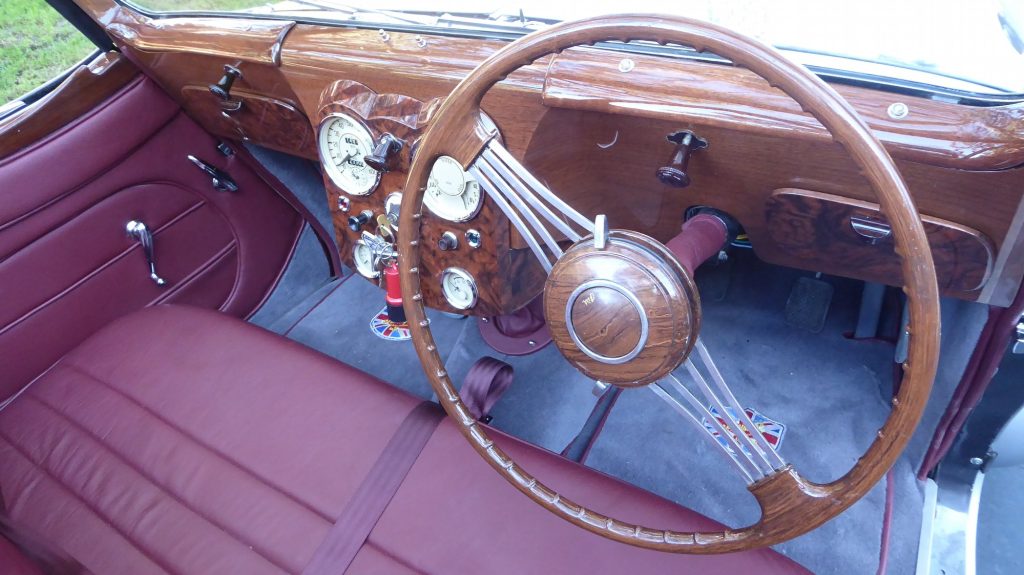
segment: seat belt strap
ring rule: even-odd
[[[355,493],[314,553],[312,558],[303,570],[301,575],[340,575],[346,571],[396,493],[435,429],[444,416],[442,409],[435,403],[423,402],[416,406],[406,417],[387,444]]]
[[[469,412],[478,419],[486,423],[490,422],[490,411],[513,382],[514,374],[512,366],[504,362],[491,357],[483,357],[474,363],[463,380],[463,384],[459,392],[463,402]]]

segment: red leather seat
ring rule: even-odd
[[[300,573],[394,432],[418,400],[363,373],[295,343],[215,312],[179,307],[156,307],[125,317],[97,333],[46,372],[0,412],[0,488],[10,518],[44,535],[95,573]],[[347,572],[351,573],[514,573],[622,572],[731,573],[750,568],[763,573],[807,573],[800,566],[772,551],[704,557],[671,555],[637,549],[592,535],[554,517],[525,498],[490,470],[448,422],[441,422]],[[714,529],[712,521],[655,496],[506,436],[503,445],[530,470],[580,501],[624,519],[680,529]]]

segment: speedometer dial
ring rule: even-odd
[[[448,221],[461,222],[473,218],[479,211],[482,204],[482,196],[479,185],[474,178],[465,172],[457,160],[448,156],[441,156],[435,162],[429,177],[423,201],[432,212]]]
[[[343,114],[335,114],[327,118],[321,125],[319,137],[319,148],[321,160],[328,175],[333,183],[349,194],[354,195],[367,195],[375,189],[380,178],[380,173],[364,163],[364,156],[372,152],[373,146],[372,135],[363,125],[350,116]]]

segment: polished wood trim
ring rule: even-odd
[[[225,102],[213,95],[206,86],[185,86],[181,91],[180,99],[186,111],[210,132],[227,138],[248,141],[280,151],[316,158],[315,138],[310,122],[303,112],[285,101],[240,89],[231,90],[231,100]]]
[[[773,191],[765,207],[767,229],[775,245],[821,272],[832,273],[855,270],[858,278],[891,285],[901,285],[900,261],[893,251],[892,237],[884,238],[872,244],[855,232],[851,223],[854,216],[885,225],[887,221],[876,204],[813,191],[788,188]],[[994,258],[994,249],[990,241],[977,230],[938,218],[923,215],[921,219],[930,243],[940,289],[947,293],[963,295],[980,289],[990,277]]]
[[[445,232],[452,232],[459,240],[458,248],[448,251],[432,249],[424,257],[420,273],[432,279],[423,286],[423,301],[432,308],[465,315],[492,316],[514,312],[541,293],[545,278],[542,269],[528,250],[515,249],[510,243],[510,227],[508,221],[489,197],[485,196],[483,205],[477,216],[466,222],[449,222],[422,208],[420,215],[423,225],[423,242],[435,246]],[[362,231],[377,233],[378,228],[375,217],[383,212],[384,199],[392,192],[403,192],[407,173],[415,146],[441,103],[439,98],[423,101],[399,94],[379,94],[362,83],[339,79],[323,90],[315,119],[318,126],[331,114],[344,113],[361,121],[375,139],[388,132],[403,140],[403,149],[399,152],[394,170],[383,175],[376,189],[368,195],[358,196],[345,193],[324,173],[324,180],[341,258],[349,267],[354,267],[352,250]],[[441,290],[440,276],[447,267],[460,267],[469,273],[477,283],[478,296],[476,305],[466,311],[449,305]],[[357,233],[347,226],[349,216],[369,209],[376,216]],[[480,248],[469,248],[464,235],[470,230],[477,230],[484,237]],[[350,207],[346,213],[337,204],[340,196],[347,197]],[[492,132],[496,129],[485,115],[480,124]]]
[[[712,205],[733,214],[747,228],[759,256],[772,263],[813,270],[810,264],[781,251],[768,235],[762,208],[772,190],[784,187],[810,189],[865,201],[874,200],[870,188],[836,143],[824,142],[820,124],[767,84],[740,67],[575,47],[555,57],[546,56],[516,71],[490,91],[481,104],[503,132],[506,147],[561,194],[588,196],[586,202],[615,206],[624,226],[665,241],[678,230],[678,214],[691,204]],[[1021,143],[1011,137],[1021,131],[1021,106],[978,108],[835,84],[834,88],[851,101],[895,158],[919,208],[927,214],[972,228],[991,239],[1000,254],[991,282],[1002,289],[945,294],[1006,306],[1024,275],[1024,254],[1008,236],[1024,191],[1024,169],[1000,169],[1019,163]],[[374,30],[299,24],[286,35],[279,65],[242,62],[243,75],[235,88],[278,99],[303,111],[315,125],[324,90],[339,79],[358,82],[379,93],[399,94],[425,102],[442,98],[471,70],[506,43],[453,37],[391,33],[386,41]],[[129,42],[122,48],[179,101],[182,87],[217,82],[224,64],[242,60],[217,54],[245,55],[247,39],[236,40],[228,24],[211,53],[197,48],[187,32],[181,50],[142,51]],[[644,87],[661,103],[670,87],[688,99],[689,108],[656,118],[633,113],[609,113],[547,105],[558,90],[574,90],[587,101],[631,101],[649,96],[622,93],[613,80],[621,76],[616,63],[626,56],[637,62],[632,77],[641,78],[655,61],[664,74]],[[695,182],[682,193],[668,193],[645,175],[665,162],[663,135],[681,129],[694,129],[711,142],[710,148],[695,154],[688,169]],[[108,22],[123,9],[109,0],[78,0],[101,23]],[[899,121],[889,118],[885,108],[896,99],[909,104],[910,116]],[[590,68],[608,73],[567,85],[574,72]],[[620,143],[603,153],[593,144],[610,141],[618,133]],[[526,247],[512,228],[511,248]],[[639,205],[623,206],[625,197],[637,198]],[[577,169],[558,164],[572,156]],[[577,149],[590,147],[589,163]],[[856,269],[847,268],[842,275],[858,277]],[[748,112],[754,118],[749,127],[743,120]],[[716,105],[719,84],[724,102]],[[641,218],[644,209],[662,208]],[[630,170],[612,169],[616,164],[630,166]],[[291,152],[313,158],[306,150]],[[609,152],[620,160],[609,163]],[[467,143],[483,138],[472,134]]]
[[[6,118],[0,122],[0,158],[8,156],[40,140],[62,128],[113,95],[139,74],[138,69],[128,60],[116,52],[109,52],[99,55],[87,64],[78,68],[63,82],[47,95]]]
[[[701,323],[700,297],[691,275],[666,247],[650,237],[629,230],[612,230],[604,248],[597,249],[590,236],[573,245],[555,264],[548,278],[544,291],[545,316],[553,341],[568,361],[591,379],[623,387],[638,387],[656,382],[675,370],[688,356],[696,342]],[[593,352],[611,358],[620,358],[639,348],[635,357],[624,363],[616,364],[593,358],[582,350],[573,339],[573,334]],[[582,285],[594,280],[607,281],[608,285],[590,288],[578,294],[575,302],[570,301],[571,295]],[[571,309],[571,326],[567,320],[567,309]],[[625,294],[631,294],[636,301],[631,303]]]
[[[1001,248],[993,267],[992,279],[987,282],[977,301],[1004,307],[1010,306],[1024,281],[1024,198],[1022,198],[1015,211]]]
[[[271,20],[255,18],[182,17],[150,18],[127,7],[117,6],[105,13],[104,29],[119,42],[132,45],[136,49],[153,52],[186,52],[220,56],[242,61],[280,66],[282,46],[286,36],[296,23],[292,21]],[[82,2],[83,7],[104,2]]]
[[[557,55],[550,65],[543,92],[543,101],[548,106],[671,120],[741,130],[749,133],[830,143],[831,136],[817,120],[784,93],[747,70],[723,64],[668,59],[663,57],[617,53],[593,48],[576,48]],[[943,167],[972,170],[999,170],[1024,165],[1024,143],[1019,136],[1024,130],[1024,106],[974,107],[838,84],[832,87],[852,105],[894,157]],[[888,107],[897,101],[908,105],[909,114],[902,118],[889,117]],[[634,63],[628,71],[620,71],[620,63],[627,58]]]
[[[379,132],[389,132],[403,140],[418,137],[420,132],[429,122],[440,103],[441,98],[435,98],[425,101],[401,94],[379,94],[364,84],[351,80],[338,80],[329,85],[323,92],[319,109],[316,119],[318,125],[330,114],[336,111],[343,111],[360,118],[369,126]]]

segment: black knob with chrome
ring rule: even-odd
[[[438,248],[443,251],[449,251],[457,249],[459,243],[456,235],[450,231],[445,231],[438,241]]]
[[[374,148],[372,153],[365,155],[363,159],[366,164],[378,172],[385,173],[390,170],[390,166],[393,160],[404,145],[403,141],[389,133],[384,133],[380,138]]]
[[[358,214],[348,218],[348,225],[351,230],[358,233],[362,227],[372,219],[373,213],[369,210],[365,210]]]
[[[667,139],[676,145],[668,165],[657,169],[656,174],[659,180],[664,184],[679,188],[686,188],[691,182],[691,178],[686,171],[691,154],[695,151],[707,147],[707,141],[700,138],[690,131],[684,130],[667,135]]]
[[[229,65],[224,65],[224,74],[216,84],[212,84],[208,86],[210,92],[221,99],[226,101],[230,99],[230,91],[235,81],[243,75],[237,67]]]

